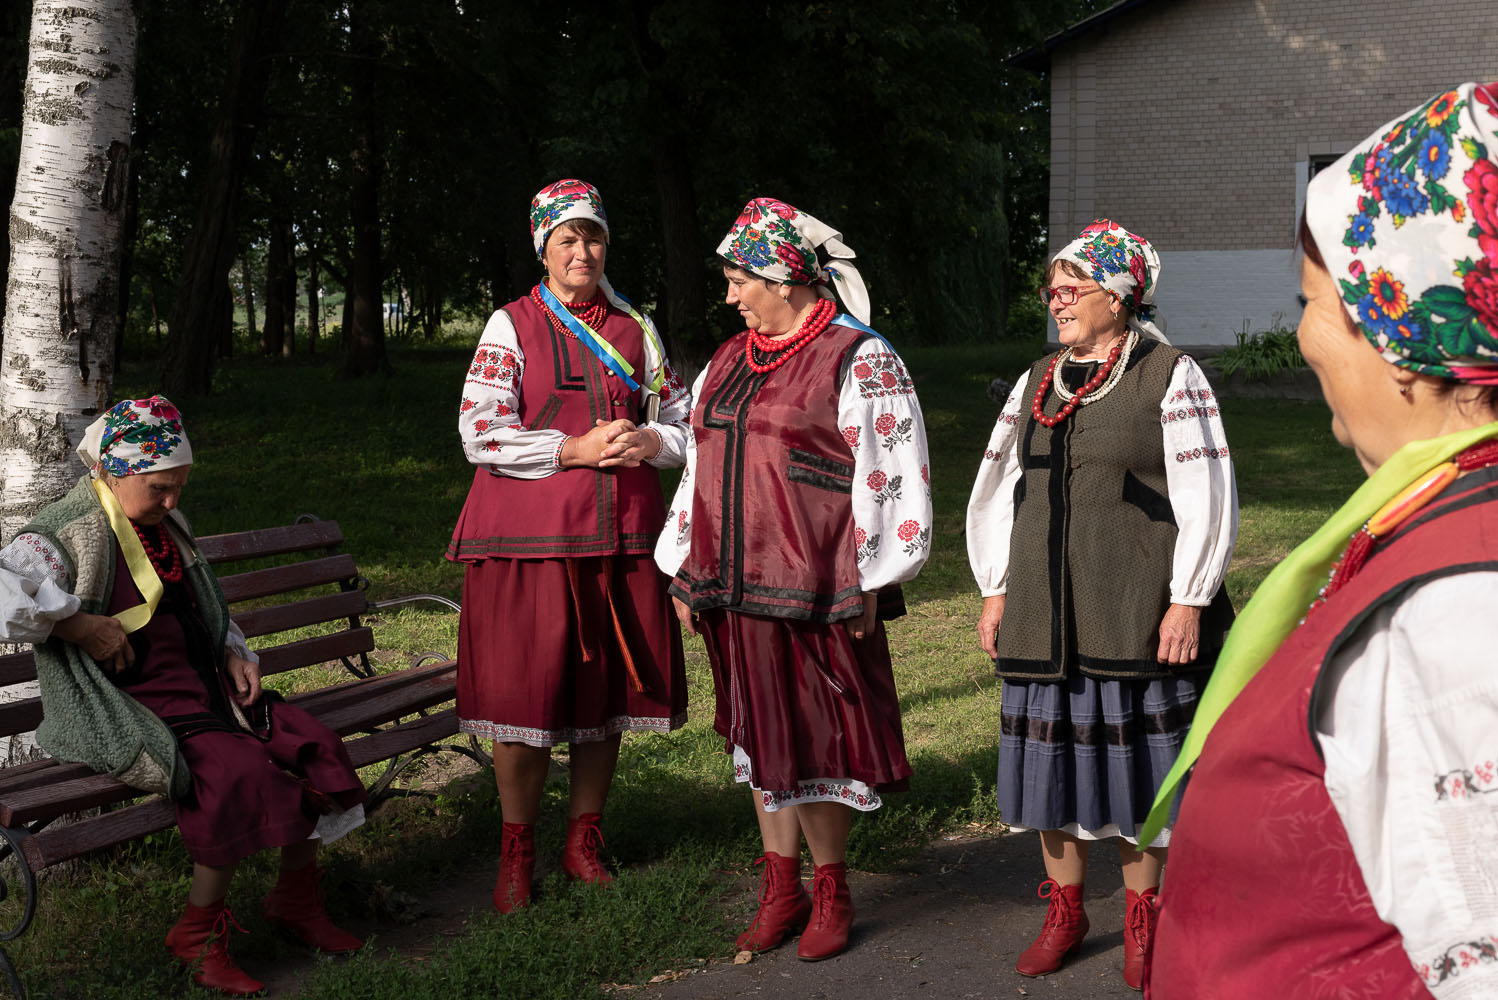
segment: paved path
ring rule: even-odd
[[[1139,997],[1121,979],[1124,893],[1115,850],[1103,845],[1093,854],[1085,903],[1092,928],[1078,955],[1055,975],[1030,980],[1013,972],[1014,961],[1040,928],[1046,904],[1034,894],[1042,876],[1037,835],[1032,833],[940,840],[922,854],[914,873],[887,875],[850,874],[856,917],[850,949],[839,957],[815,964],[798,961],[793,942],[740,966],[721,961],[672,981],[629,995],[652,1000],[724,1000],[749,996],[766,1000],[883,1000],[890,998],[981,1000],[1035,997],[1056,1000],[1124,1000]]]

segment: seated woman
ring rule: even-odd
[[[166,793],[176,806],[178,825],[194,868],[185,912],[165,941],[203,987],[234,995],[256,994],[265,988],[235,965],[224,942],[233,921],[224,899],[237,861],[266,847],[282,847],[280,880],[264,901],[265,917],[321,951],[344,954],[361,948],[362,941],[334,926],[321,905],[316,849],[363,822],[365,791],[338,736],[309,715],[261,688],[258,660],[233,622],[212,572],[177,507],[193,458],[177,409],[162,396],[120,402],[90,426],[78,451],[89,471],[66,496],[42,510],[0,553],[0,640],[33,643],[45,716],[37,732],[38,745],[59,760],[86,764],[145,791]]]

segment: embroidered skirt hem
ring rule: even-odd
[[[786,806],[793,806],[816,802],[833,802],[864,812],[877,810],[883,803],[878,791],[863,782],[841,777],[830,777],[802,780],[794,790],[767,791],[753,785],[750,778],[751,768],[748,757],[739,746],[732,747],[736,783],[749,783],[765,812],[772,813]]]
[[[497,742],[514,742],[544,748],[573,743],[597,742],[623,732],[645,732],[668,733],[681,728],[688,721],[684,712],[671,718],[656,717],[642,718],[623,716],[607,720],[603,726],[588,728],[570,728],[555,730],[540,730],[501,725],[483,720],[459,719],[458,731]]]

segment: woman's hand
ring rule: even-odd
[[[259,699],[261,692],[261,677],[259,665],[230,651],[227,655],[226,669],[235,692],[236,700],[242,707],[249,707]]]
[[[617,466],[636,467],[659,453],[661,446],[661,437],[651,429],[638,427],[628,420],[618,420],[606,428],[610,443],[604,448],[599,466],[604,468]]]
[[[850,636],[856,640],[860,640],[871,634],[876,623],[878,597],[876,592],[866,592],[862,595],[863,609],[859,617],[845,621],[845,626]]]
[[[613,465],[631,464],[623,461],[605,461],[609,458],[617,458],[617,453],[609,454],[610,447],[620,435],[640,433],[632,421],[622,418],[610,422],[597,419],[593,428],[583,435],[570,437],[564,443],[561,456],[561,464],[563,468],[584,467],[595,468]],[[632,464],[639,464],[637,458]]]
[[[1199,637],[1202,608],[1172,603],[1165,614],[1159,628],[1160,639],[1157,657],[1158,662],[1174,665],[1190,664],[1197,658],[1199,651]]]
[[[79,647],[100,666],[117,673],[122,671],[133,663],[135,655],[123,626],[115,617],[89,614],[81,611],[54,624],[51,634]]]
[[[675,613],[685,632],[692,635],[697,635],[697,630],[694,617],[689,607],[681,600],[673,595],[671,599]]]
[[[980,648],[992,659],[997,659],[996,637],[1004,614],[1006,595],[997,595],[984,598],[983,609],[977,624]]]

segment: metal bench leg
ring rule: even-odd
[[[21,841],[33,831],[0,826],[0,835],[6,843],[0,849],[0,861],[8,854],[13,854],[19,867],[25,892],[25,900],[22,915],[14,927],[0,931],[0,969],[8,983],[15,1000],[26,1000],[26,994],[18,974],[3,944],[14,940],[27,930],[35,914],[37,894],[35,874],[20,847]],[[0,902],[8,898],[10,890],[4,879],[0,879]]]

